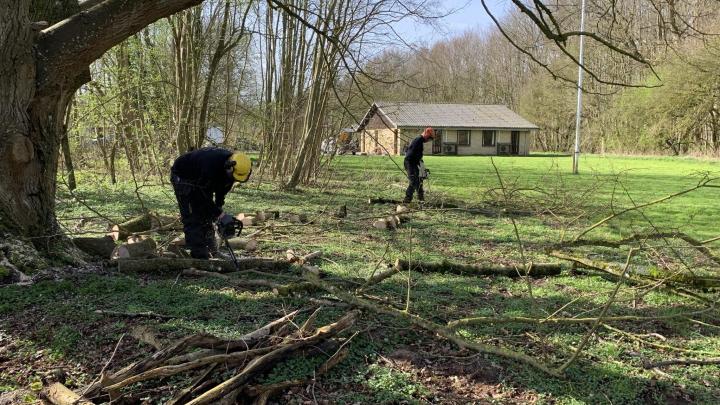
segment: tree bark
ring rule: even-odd
[[[90,79],[88,66],[110,48],[154,21],[199,3],[203,0],[107,0],[38,32],[31,26],[30,1],[4,2],[0,19],[0,133],[0,232],[21,238],[30,237],[36,247],[49,253],[59,240],[65,242],[55,216],[56,175],[61,141],[65,134],[63,121],[70,99],[77,88]]]

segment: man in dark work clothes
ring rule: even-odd
[[[234,216],[224,213],[223,208],[226,195],[230,190],[234,182],[245,182],[249,179],[251,172],[251,161],[245,154],[218,148],[203,148],[183,154],[175,160],[171,170],[171,179],[180,210],[185,236],[185,242],[193,258],[207,259],[212,255],[216,255],[218,249],[215,237],[215,223],[221,226],[233,223]]]
[[[404,166],[408,176],[409,184],[406,190],[405,197],[403,203],[410,203],[413,198],[413,194],[417,191],[418,201],[424,201],[424,193],[421,175],[419,167],[422,161],[424,144],[434,138],[435,134],[433,128],[427,127],[422,134],[411,141],[406,151],[404,162]]]

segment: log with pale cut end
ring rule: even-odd
[[[130,235],[127,239],[126,243],[128,244],[132,244],[141,242],[145,240],[150,239],[150,237],[146,235]]]
[[[134,217],[124,222],[112,226],[110,235],[115,240],[126,240],[128,236],[134,233],[146,231],[152,229],[155,222],[153,219],[153,214],[149,213],[146,213],[142,215]]]
[[[99,257],[106,259],[110,258],[116,246],[115,241],[112,237],[107,235],[100,237],[83,237],[73,238],[72,241],[75,246],[82,251],[92,256]]]
[[[404,205],[397,205],[396,208],[396,213],[400,214],[407,213],[411,210],[406,206]]]
[[[386,219],[380,219],[373,222],[373,227],[377,229],[388,229],[389,227],[389,225]]]
[[[297,254],[294,250],[290,249],[286,251],[286,256],[287,260],[291,263],[295,263],[301,265],[302,265],[312,260],[322,256],[322,251],[315,251],[308,254],[302,256]]]
[[[112,255],[112,259],[149,259],[157,256],[157,245],[153,238],[146,238],[133,243],[125,243],[116,247]]]
[[[192,268],[205,271],[228,272],[235,272],[236,268],[233,262],[222,260],[212,260],[183,258],[121,259],[117,259],[118,271],[125,273],[176,273],[180,271]],[[286,270],[290,267],[290,263],[267,258],[238,258],[238,262],[239,270]]]
[[[258,244],[256,240],[252,239],[248,239],[237,237],[228,240],[229,244],[232,249],[242,249],[248,251],[253,251],[257,249]]]
[[[303,213],[299,214],[290,213],[289,215],[288,213],[288,220],[293,223],[297,223],[304,224],[308,223],[308,217],[307,215]]]
[[[45,388],[41,394],[46,400],[55,405],[93,405],[93,402],[85,399],[81,396],[63,385],[63,384],[56,382]]]
[[[239,220],[243,223],[243,227],[247,227],[254,226],[256,221],[254,216],[245,216]]]
[[[449,273],[463,275],[496,275],[514,278],[525,275],[525,271],[523,265],[500,265],[488,263],[471,265],[451,263],[446,261],[438,263],[434,263],[419,261],[410,262],[403,260],[397,260],[395,266],[402,270],[411,270],[423,273]],[[528,275],[531,277],[541,277],[559,275],[562,268],[560,263],[533,263]]]

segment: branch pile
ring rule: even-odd
[[[55,404],[81,403],[82,398],[98,398],[108,396],[112,402],[133,392],[128,388],[138,383],[157,380],[167,377],[182,374],[190,374],[195,376],[187,387],[175,393],[169,404],[212,404],[224,401],[231,403],[254,400],[258,403],[264,403],[273,395],[293,386],[305,384],[309,380],[301,379],[266,385],[259,384],[254,380],[276,365],[294,356],[311,356],[334,352],[315,373],[316,378],[340,362],[347,355],[347,349],[337,336],[352,327],[358,315],[357,311],[348,312],[333,323],[320,327],[314,326],[319,310],[316,310],[300,327],[292,322],[299,311],[293,312],[235,340],[225,340],[209,335],[193,335],[182,338],[170,344],[146,358],[134,362],[114,372],[102,373],[99,378],[77,394],[65,388],[54,387],[52,392],[61,392],[70,402],[54,401],[48,397]]]

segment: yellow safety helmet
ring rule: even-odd
[[[239,152],[234,152],[229,160],[234,163],[232,173],[235,180],[239,182],[246,182],[249,178],[252,171],[252,165],[251,161],[249,157],[243,153]]]

